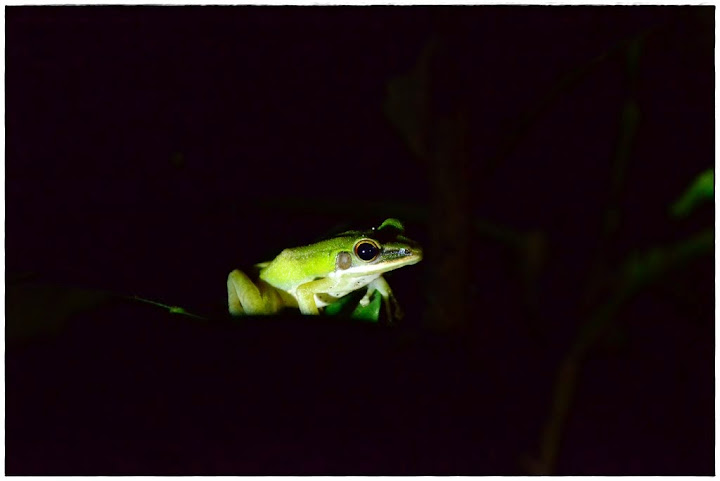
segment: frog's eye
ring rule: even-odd
[[[374,242],[368,239],[363,239],[356,244],[354,250],[357,257],[366,262],[370,262],[374,260],[379,256],[380,250],[379,246]]]

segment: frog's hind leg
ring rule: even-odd
[[[241,271],[236,269],[229,274],[227,282],[228,294],[228,309],[231,315],[236,316],[244,315],[273,314],[277,312],[281,307],[281,300],[277,294],[277,292],[264,282],[259,281],[259,286],[254,283],[248,276]]]

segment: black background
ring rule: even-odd
[[[620,267],[629,254],[680,242],[712,225],[713,208],[707,203],[682,220],[670,219],[667,208],[714,159],[714,8],[578,7],[323,7],[11,7],[6,9],[6,266],[7,297],[6,467],[8,474],[707,474],[714,473],[713,262],[708,253],[659,278],[623,304],[580,364],[558,444],[541,438],[551,413],[555,379],[588,316],[619,283],[615,276],[587,295],[597,264]],[[225,278],[232,268],[270,258],[284,247],[313,240],[338,227],[371,227],[390,215],[405,219],[409,235],[426,245],[425,261],[388,277],[408,315],[399,329],[287,315],[274,319],[231,321],[224,316]],[[419,159],[383,111],[390,79],[409,73],[433,38],[444,46],[432,72],[435,112],[462,110],[468,117],[464,163]],[[513,243],[476,223],[519,235],[542,232],[542,269],[524,285]],[[641,113],[618,188],[612,187],[619,142],[630,131],[620,119],[630,101]],[[475,228],[453,232],[447,194],[455,183],[469,190],[456,215]],[[133,295],[184,308],[214,320],[201,321],[116,297]],[[466,271],[443,278],[442,262],[458,248]],[[608,235],[602,229],[612,201],[621,214]],[[628,41],[644,38],[637,62],[627,62]],[[534,462],[549,445],[559,454],[543,467]],[[464,302],[467,308],[444,318],[436,313]]]

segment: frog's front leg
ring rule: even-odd
[[[298,306],[302,314],[307,315],[318,315],[319,311],[315,299],[315,294],[318,293],[327,292],[334,285],[334,281],[329,278],[323,278],[317,280],[308,282],[297,287],[296,291],[296,295]]]
[[[262,280],[258,280],[257,285],[245,274],[241,271],[236,269],[229,274],[227,282],[228,294],[228,307],[230,314],[234,316],[247,315],[270,314],[278,312],[283,306],[281,297],[274,288]]]
[[[378,291],[381,294],[385,308],[387,318],[390,323],[397,318],[397,320],[402,319],[404,314],[387,281],[381,276],[379,276],[368,285],[368,291],[366,295],[369,301],[374,291]]]

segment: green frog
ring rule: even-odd
[[[360,301],[360,306],[366,306],[376,291],[382,296],[386,309],[386,316],[390,322],[402,316],[400,308],[383,274],[402,267],[415,264],[422,260],[422,249],[417,243],[404,236],[404,226],[398,219],[388,218],[379,227],[364,231],[349,231],[313,244],[285,249],[274,260],[256,265],[259,275],[255,282],[240,270],[232,270],[227,279],[229,313],[235,316],[274,314],[287,307],[299,309],[304,315],[318,315],[324,307],[353,292],[367,287],[367,292]]]

